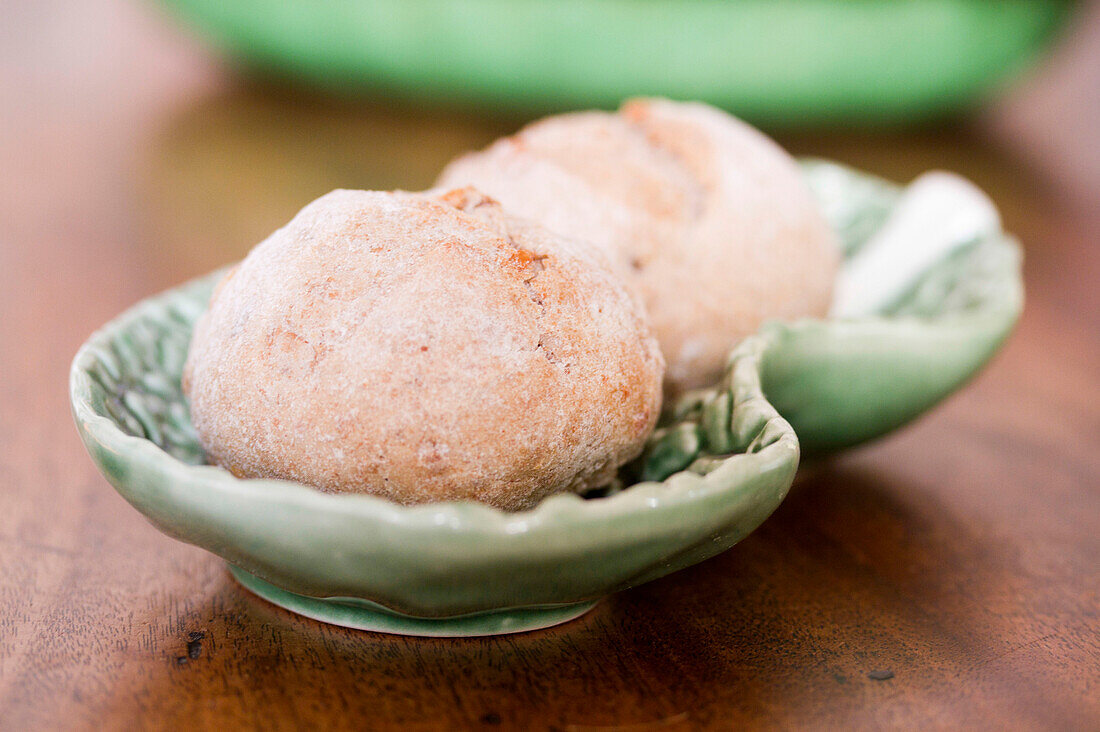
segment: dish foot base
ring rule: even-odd
[[[524,632],[551,627],[578,618],[594,607],[597,601],[537,608],[523,608],[486,612],[447,618],[427,618],[404,615],[366,601],[350,599],[322,599],[296,594],[279,588],[233,565],[229,565],[230,572],[241,585],[258,596],[278,606],[300,615],[323,622],[348,628],[409,636],[454,637],[486,636]]]

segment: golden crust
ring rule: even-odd
[[[372,493],[403,503],[472,499],[510,510],[528,508],[550,493],[600,486],[639,452],[660,411],[663,361],[639,303],[592,251],[527,222],[510,219],[494,201],[469,189],[437,195],[336,190],[305,207],[291,222],[256,247],[221,283],[195,330],[184,376],[195,428],[211,459],[239,476],[291,479],[331,491]]]
[[[481,151],[458,158],[441,173],[439,186],[474,185],[499,199],[510,212],[531,218],[570,238],[587,241],[609,254],[625,279],[641,293],[669,367],[665,377],[670,397],[685,389],[713,384],[720,376],[729,349],[767,319],[826,315],[840,258],[834,236],[803,181],[795,162],[763,133],[707,105],[656,100],[637,100],[626,103],[617,113],[589,112],[562,115],[539,121]]]

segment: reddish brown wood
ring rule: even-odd
[[[1100,218],[1069,209],[1054,191],[974,131],[786,136],[793,151],[831,156],[903,181],[932,166],[960,170],[992,194],[1027,247],[1028,308],[1018,333],[986,373],[934,413],[897,436],[806,472],[775,516],[736,549],[687,571],[609,599],[583,619],[555,630],[475,641],[410,639],[347,631],[300,619],[248,595],[231,581],[219,559],[161,536],[111,490],[82,451],[68,415],[65,384],[68,361],[90,331],[133,301],[237,257],[311,198],[333,187],[421,187],[450,155],[490,139],[518,122],[444,111],[333,103],[236,82],[144,7],[105,2],[12,4],[2,9],[0,62],[0,728],[486,727],[547,729],[749,727],[1100,728],[1100,387]],[[1066,141],[1096,153],[1096,134]],[[1098,191],[1078,191],[1077,200],[1100,200]]]

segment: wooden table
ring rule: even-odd
[[[43,3],[5,5],[0,23],[0,510],[0,727],[19,730],[154,727],[468,727],[563,730],[728,727],[1100,728],[1100,387],[1100,217],[1073,208],[976,128],[901,135],[821,134],[783,137],[791,150],[836,158],[903,181],[932,166],[959,170],[990,192],[1027,248],[1028,307],[1015,338],[981,377],[915,426],[803,475],[778,512],[743,543],[714,560],[607,600],[572,625],[516,636],[466,640],[413,639],[347,631],[296,617],[251,596],[233,583],[220,559],[157,534],[97,473],[77,440],[65,399],[67,363],[89,332],[132,302],[237,257],[311,198],[334,187],[423,187],[447,158],[519,123],[444,110],[327,102],[237,81],[145,8],[117,3]],[[1075,144],[1100,145],[1095,129]],[[1093,189],[1075,199],[1099,201]]]

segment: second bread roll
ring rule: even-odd
[[[446,168],[437,183],[442,186],[474,185],[500,200],[508,210],[539,222],[568,237],[588,242],[610,254],[622,275],[642,296],[667,363],[666,386],[669,396],[717,382],[730,348],[769,318],[789,319],[827,314],[840,257],[834,234],[823,218],[793,159],[765,135],[723,112],[702,104],[637,99],[624,105],[618,113],[583,112],[544,119],[480,152],[459,158]]]

